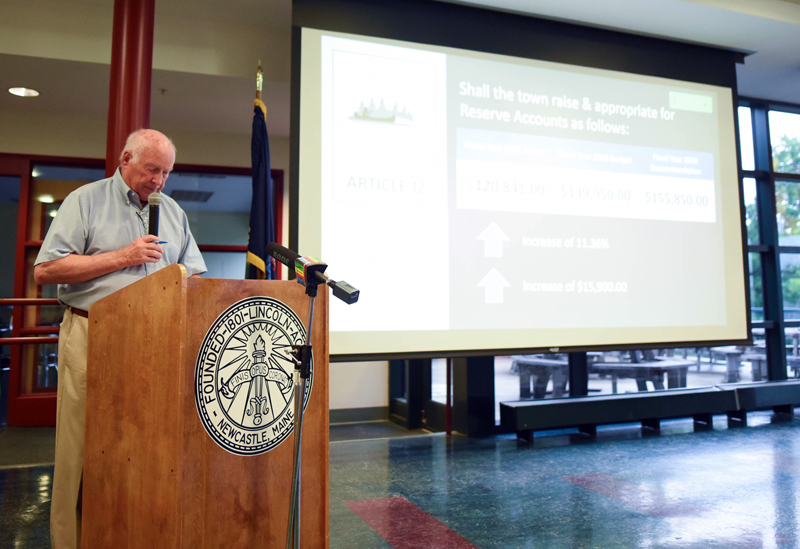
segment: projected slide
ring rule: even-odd
[[[633,330],[628,341],[651,341],[661,328],[719,327],[729,324],[731,303],[740,313],[744,304],[739,280],[725,269],[742,261],[736,180],[726,182],[731,197],[724,210],[722,173],[731,173],[730,131],[731,92],[713,87],[535,61],[329,35],[304,29],[304,49],[314,47],[319,73],[303,68],[320,81],[317,107],[307,109],[318,122],[316,141],[305,146],[312,123],[306,117],[301,128],[301,250],[321,257],[363,292],[357,308],[331,304],[332,342],[358,342],[357,332],[402,339],[423,332],[459,332],[468,346],[472,337],[495,339],[495,347],[619,343],[619,329]],[[318,173],[305,167],[306,155],[317,156]],[[584,343],[570,341],[569,330],[579,330]]]

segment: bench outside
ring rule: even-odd
[[[696,364],[691,361],[673,358],[669,359],[634,363],[628,362],[607,362],[600,360],[589,364],[590,371],[604,375],[611,375],[612,393],[617,393],[617,381],[621,378],[635,378],[639,391],[648,391],[647,382],[651,382],[655,390],[665,390],[664,377],[666,373],[668,389],[686,387],[686,382],[688,367]],[[553,383],[553,397],[559,398],[565,395],[569,371],[568,359],[545,358],[534,355],[513,355],[511,369],[519,375],[520,399],[532,398],[539,399],[545,398],[548,384],[552,377]]]
[[[681,388],[686,387],[688,366],[693,366],[695,362],[679,359],[666,359],[654,361],[634,363],[620,362],[616,363],[604,362],[595,362],[590,365],[590,371],[605,375],[610,375],[612,379],[612,393],[617,393],[617,378],[632,378],[636,380],[638,391],[648,391],[647,382],[650,381],[653,385],[655,390],[664,390],[664,374],[666,374],[669,388]]]
[[[530,398],[532,394],[534,399],[545,399],[547,386],[550,378],[553,377],[553,397],[562,397],[565,393],[568,376],[568,359],[550,359],[524,355],[513,355],[512,360],[512,371],[516,371],[519,375],[520,399]],[[533,390],[531,390],[531,383],[533,379]]]
[[[742,355],[741,360],[750,362],[752,370],[752,375],[753,381],[764,381],[768,379],[767,368],[767,358],[765,353],[751,352],[747,352]],[[791,370],[793,378],[800,378],[800,356],[789,355],[787,358],[787,365]]]

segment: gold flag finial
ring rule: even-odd
[[[256,99],[261,99],[261,95],[263,88],[263,73],[260,60],[259,58],[256,74]]]
[[[265,122],[267,117],[267,112],[266,105],[262,102],[263,79],[263,73],[260,60],[259,58],[256,74],[256,91],[254,105],[255,107],[259,107],[262,111],[264,116]]]

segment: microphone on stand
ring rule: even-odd
[[[295,272],[298,282],[307,286],[315,286],[320,283],[325,284],[332,288],[334,296],[348,304],[352,304],[358,301],[360,291],[343,281],[335,281],[328,277],[324,272],[328,265],[315,258],[301,256],[297,253],[276,243],[272,242],[266,245],[266,254],[282,263]]]
[[[148,198],[149,210],[149,219],[148,232],[152,235],[158,236],[159,216],[159,209],[162,198],[160,193],[155,192],[150,194]]]

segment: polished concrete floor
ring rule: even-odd
[[[600,428],[596,440],[570,431],[542,434],[531,445],[507,436],[478,440],[418,432],[406,437],[393,426],[380,424],[333,428],[330,450],[330,546],[343,549],[480,548],[605,548],[740,549],[800,547],[800,502],[796,501],[800,482],[800,419],[774,424],[769,413],[750,413],[748,428],[727,429],[725,417],[716,418],[714,431],[693,433],[691,420],[663,422],[660,435],[644,436],[638,426],[628,425]],[[0,548],[46,548],[52,466],[17,467],[0,465]],[[21,433],[15,433],[15,444],[23,444]],[[0,434],[0,444],[7,442],[6,433]]]

